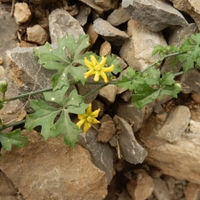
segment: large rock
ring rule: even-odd
[[[25,148],[21,149],[17,148],[12,150],[12,152],[6,152],[0,160],[0,167],[17,188],[18,188],[24,199],[34,200],[39,199],[47,199],[51,200],[56,199],[63,200],[67,199],[100,200],[104,199],[107,193],[107,183],[104,172],[99,169],[91,162],[91,158],[89,152],[77,144],[73,149],[63,143],[62,139],[60,137],[52,140],[45,141],[35,131],[28,134],[30,142]]]
[[[139,144],[135,138],[131,125],[128,124],[128,122],[116,115],[115,114],[114,120],[117,127],[119,131],[119,144],[121,152],[122,158],[128,162],[134,164],[142,163],[146,157],[147,155],[147,151]]]
[[[92,159],[94,164],[100,169],[105,172],[106,177],[107,179],[107,183],[109,184],[113,177],[113,164],[114,156],[112,150],[108,144],[105,144],[97,141],[97,131],[92,128],[90,128],[87,132],[87,134],[83,133],[79,135],[79,143],[91,153]]]
[[[177,9],[186,13],[192,17],[197,25],[199,30],[200,30],[200,11],[199,9],[200,5],[200,1],[196,0],[170,0],[173,4],[173,6]]]
[[[59,9],[54,9],[49,16],[49,28],[51,40],[52,43],[56,43],[57,39],[65,36],[69,34],[73,34],[76,39],[81,34],[85,34],[84,30],[83,29],[80,25],[78,21],[67,12],[65,10]]]
[[[107,21],[100,18],[99,18],[95,20],[93,25],[94,31],[98,33],[100,35],[106,40],[113,44],[113,45],[118,47],[122,45],[127,38],[130,37],[126,34],[127,33],[118,29],[113,26],[108,22]]]
[[[188,126],[189,122],[191,116],[189,108],[185,106],[177,106],[169,115],[166,121],[162,127],[158,132],[157,136],[158,136],[170,142],[175,142],[179,140],[182,135],[185,131]]]
[[[166,42],[162,34],[160,33],[156,33],[151,31],[145,26],[139,22],[134,20],[130,20],[128,23],[128,34],[132,36],[127,40],[125,42],[120,51],[120,55],[128,64],[128,65],[137,70],[141,71],[143,70],[149,65],[156,61],[157,58],[152,56],[152,52],[154,48],[156,45],[160,45],[165,46]]]
[[[174,8],[169,4],[164,1],[159,1],[151,0],[145,1],[147,0],[123,0],[122,2],[122,6],[129,14],[132,18],[133,19],[138,21],[142,23],[147,26],[150,30],[157,32],[162,30],[169,26],[181,26],[183,27],[188,25],[187,21],[184,18],[181,13]]]

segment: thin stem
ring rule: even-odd
[[[184,51],[185,52],[177,52],[169,54],[166,55],[161,58],[150,65],[146,67],[148,68],[146,68],[141,72],[143,73],[147,70],[155,65],[159,62],[161,62],[167,58],[178,55],[188,53]]]
[[[33,95],[46,92],[52,91],[52,88],[48,88],[44,89],[35,91],[20,95],[7,99],[4,100],[6,101],[11,101],[22,98],[32,95]]]
[[[0,128],[0,131],[7,129],[7,128],[15,126],[20,125],[26,122],[24,121],[26,120],[20,120],[22,121],[15,122],[10,124],[4,125]]]

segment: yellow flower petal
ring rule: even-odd
[[[114,65],[112,65],[109,67],[103,68],[103,71],[106,72],[112,72],[114,69]]]
[[[107,75],[102,71],[101,74],[100,74],[105,83],[109,82],[108,81]]]
[[[91,102],[86,110],[87,115],[90,115],[92,112],[92,105]]]
[[[92,68],[91,70],[85,73],[84,72],[84,77],[87,78],[90,76],[94,75],[95,73],[95,72]]]
[[[102,56],[102,59],[100,63],[99,63],[103,68],[105,66],[107,59],[106,57]]]
[[[93,67],[98,64],[98,62],[95,57],[96,56],[92,55],[90,56],[91,60],[91,61],[93,65]]]
[[[87,67],[91,69],[93,68],[93,63],[89,61],[85,56],[84,58],[84,62]]]
[[[95,118],[98,117],[100,111],[100,107],[99,109],[92,112],[91,115],[91,116]]]
[[[86,121],[84,125],[84,129],[83,130],[85,134],[89,129],[91,126],[91,124],[90,123]]]
[[[83,119],[76,123],[76,124],[79,128],[81,128],[81,126],[85,123],[86,119]]]
[[[98,70],[95,74],[94,81],[97,82],[99,81],[99,74]]]
[[[92,124],[96,124],[101,122],[96,119],[94,118],[93,117]]]

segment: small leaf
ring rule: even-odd
[[[12,150],[12,147],[13,145],[18,147],[22,148],[26,145],[28,141],[26,137],[21,135],[21,130],[18,129],[8,133],[4,133],[0,132],[0,141],[2,145],[2,146],[5,150],[10,151]]]

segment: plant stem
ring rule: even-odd
[[[7,99],[4,100],[6,101],[11,101],[22,98],[32,95],[33,95],[46,92],[52,91],[52,88],[48,88],[44,89],[35,91],[20,95]]]
[[[4,124],[1,128],[0,126],[0,131],[7,129],[7,128],[15,126],[20,125],[26,122],[24,121],[26,120],[23,120],[9,124],[5,125]]]
[[[159,62],[161,62],[167,58],[178,55],[188,53],[186,51],[182,52],[176,52],[169,54],[166,55],[161,58],[150,65],[146,67],[148,68],[146,68],[141,72],[143,73],[147,70],[155,65]]]

